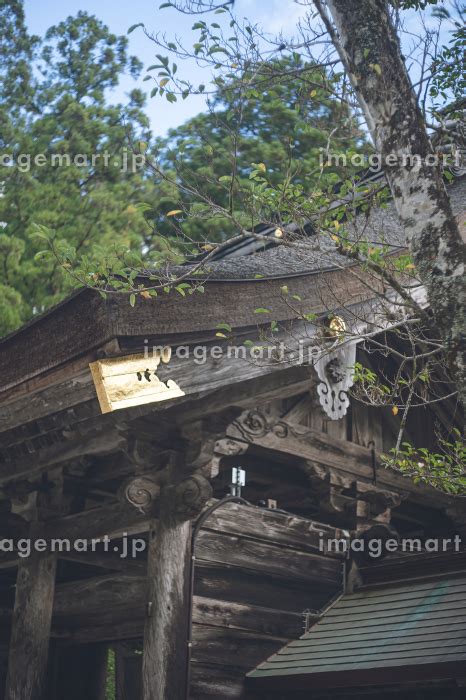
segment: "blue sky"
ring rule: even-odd
[[[31,32],[41,35],[52,25],[81,10],[94,14],[109,26],[114,33],[125,34],[130,26],[141,21],[152,32],[166,32],[168,40],[179,37],[186,46],[192,46],[195,35],[191,30],[195,18],[183,15],[172,9],[158,9],[163,0],[24,0],[27,23]],[[266,32],[275,35],[282,31],[286,35],[292,35],[298,21],[305,13],[307,9],[292,0],[235,0],[235,12],[238,17],[247,17],[251,22],[260,24]],[[146,111],[151,121],[153,132],[162,136],[171,127],[177,126],[206,108],[203,96],[197,96],[172,104],[161,98],[149,99]],[[141,30],[137,30],[129,36],[131,54],[135,55],[147,66],[155,62],[155,55],[158,51],[154,43],[144,36]],[[209,77],[194,63],[184,63],[178,71],[194,83],[208,83]],[[411,10],[406,16],[407,27],[412,33],[412,37],[407,37],[402,41],[404,50],[421,29],[418,15]],[[137,83],[129,77],[125,77],[113,96],[113,101],[123,101],[125,94]],[[147,91],[151,84],[142,82],[143,73],[137,85]],[[411,67],[412,79],[416,80],[418,71],[415,67]],[[436,20],[429,18],[426,25],[434,27]]]
[[[163,0],[80,0],[25,0],[26,21],[31,32],[41,35],[52,25],[81,10],[94,14],[108,25],[112,31],[118,34],[125,34],[130,26],[138,22],[144,22],[147,28],[156,31],[166,31],[169,36],[177,35],[183,39],[187,45],[192,45],[195,36],[191,30],[194,18],[183,16],[171,9],[158,9]],[[238,16],[247,16],[251,21],[260,23],[267,32],[278,33],[281,29],[291,32],[297,21],[304,12],[303,8],[297,5],[291,0],[236,0],[235,8]],[[174,104],[156,98],[149,101],[146,110],[151,120],[154,133],[162,135],[170,128],[184,122],[187,118],[196,114],[205,108],[204,99],[199,96]],[[137,30],[129,36],[131,53],[137,56],[146,66],[155,63],[156,46]],[[136,84],[132,79],[128,78],[122,81],[119,89],[115,91],[114,100],[123,100],[125,93]],[[195,65],[182,67],[188,78],[207,82],[206,77]],[[139,82],[139,87],[147,88],[148,83],[142,83],[142,76]]]

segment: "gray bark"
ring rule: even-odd
[[[389,3],[384,0],[326,0],[334,25],[319,0],[316,4],[344,64],[366,118],[376,148],[383,158],[384,167],[398,213],[405,229],[408,243],[419,275],[426,289],[436,328],[445,345],[448,361],[454,373],[463,402],[465,397],[464,330],[464,288],[465,248],[447,196],[439,164],[435,162],[433,149],[403,59],[397,35],[389,13]],[[406,157],[419,156],[423,163],[419,168],[406,166]]]

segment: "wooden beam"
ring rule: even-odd
[[[36,438],[38,442],[37,455],[41,453],[40,445],[48,430],[71,425],[73,431],[77,432],[81,441],[85,439],[86,434],[95,430],[97,417],[100,425],[105,424],[110,430],[116,420],[120,426],[127,426],[133,436],[137,436],[146,429],[153,437],[153,423],[155,418],[161,415],[161,403],[129,409],[120,414],[101,416],[96,398],[93,410],[89,409],[89,402],[57,413],[43,420],[24,425],[29,420],[33,421],[50,412],[50,406],[56,405],[58,394],[50,397],[45,391],[43,398],[39,404],[31,396],[18,400],[14,420],[21,428],[11,430],[1,436],[5,451],[12,450],[15,443],[23,443],[27,433],[28,447],[34,446]],[[278,396],[284,398],[301,393],[309,389],[310,379],[310,369],[306,367],[289,367],[278,372],[230,384],[228,393],[221,388],[211,391],[205,390],[189,398],[183,405],[163,406],[163,416],[166,424],[175,426],[198,417],[216,413],[232,405],[251,407],[259,402],[266,402]],[[67,405],[68,395],[65,390],[60,395],[60,406]],[[11,415],[6,411],[5,420],[10,421]],[[0,463],[0,477],[4,465]],[[0,425],[1,421],[2,406],[0,407]]]
[[[193,605],[193,622],[197,625],[207,625],[215,627],[254,631],[265,634],[290,638],[299,636],[303,628],[303,614],[274,609],[256,605],[244,604],[199,596],[194,596]],[[69,638],[77,643],[83,643],[93,641],[110,641],[122,639],[137,639],[143,637],[144,621],[143,611],[141,606],[140,615],[122,622],[110,621],[105,625],[85,627],[80,627],[69,632]]]
[[[68,552],[57,555],[60,560],[71,561],[86,566],[105,569],[111,571],[119,571],[131,575],[144,575],[146,572],[147,565],[145,560],[141,560],[122,558],[112,553],[88,552]]]
[[[203,529],[215,532],[224,532],[262,541],[294,546],[311,551],[319,551],[319,533],[323,532],[325,537],[334,538],[338,529],[296,515],[273,511],[255,506],[246,507],[238,504],[228,504],[211,516]],[[151,517],[133,507],[115,504],[83,511],[46,522],[46,535],[48,539],[84,539],[101,538],[106,535],[114,539],[126,532],[129,536],[149,531]],[[211,500],[209,506],[216,501]]]
[[[351,442],[327,435],[304,426],[292,424],[281,420],[267,420],[260,411],[252,411],[244,414],[228,428],[227,435],[236,440],[242,440],[254,446],[298,459],[308,460],[331,467],[341,472],[363,480],[372,480],[371,450]],[[454,505],[455,499],[426,485],[414,483],[411,479],[402,476],[390,469],[385,469],[379,462],[378,483],[381,487],[408,494],[415,501],[438,509]]]
[[[320,534],[332,539],[338,536],[338,530],[305,519],[275,511],[228,503],[211,516],[200,531],[196,548],[196,595],[214,599],[223,599],[232,602],[275,607],[278,599],[283,610],[300,610],[310,605],[310,596],[314,600],[330,590],[336,590],[341,584],[341,560],[345,555],[327,555],[319,549]],[[140,575],[105,575],[59,585],[56,591],[54,613],[56,624],[69,627],[97,625],[104,626],[145,617],[146,579]]]
[[[107,431],[94,431],[88,435],[65,441],[43,449],[36,454],[33,459],[29,456],[0,464],[0,482],[5,483],[9,481],[15,481],[25,476],[30,476],[46,470],[53,466],[66,463],[71,460],[80,458],[86,455],[103,455],[122,449],[127,443],[125,437],[114,428]]]
[[[150,522],[149,516],[133,507],[127,506],[118,503],[90,509],[74,514],[51,520],[46,525],[46,535],[48,539],[65,539],[69,540],[82,539],[102,538],[106,535],[114,539],[126,533],[130,535],[148,531]]]

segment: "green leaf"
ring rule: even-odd
[[[270,313],[270,311],[269,309],[260,307],[254,310],[254,313],[259,314],[265,314]]]
[[[140,23],[135,24],[130,27],[127,32],[127,34],[131,34],[134,30],[140,27],[144,27],[144,23],[140,22]]]
[[[133,292],[130,296],[130,299],[129,299],[131,307],[134,307],[136,302],[136,296]]]

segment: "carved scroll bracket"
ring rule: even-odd
[[[196,517],[202,510],[207,502],[212,496],[212,489],[208,480],[201,473],[197,472],[179,483],[162,486],[153,479],[146,477],[138,477],[129,481],[124,485],[121,495],[124,500],[139,510],[142,514],[150,516],[157,516],[173,521],[185,521]]]
[[[338,420],[346,414],[349,404],[348,390],[354,384],[354,367],[356,355],[356,342],[350,342],[323,355],[316,360],[314,367],[320,381],[317,388],[320,404],[327,415],[333,420]]]
[[[159,484],[149,477],[137,477],[125,483],[122,489],[122,495],[126,501],[139,510],[142,514],[149,514],[152,509],[161,489]]]
[[[175,486],[167,488],[164,492],[164,497],[161,506],[161,518],[168,507],[171,516],[180,521],[183,521],[196,518],[201,512],[210,498],[212,498],[213,491],[210,482],[203,475],[198,472],[187,479]]]

